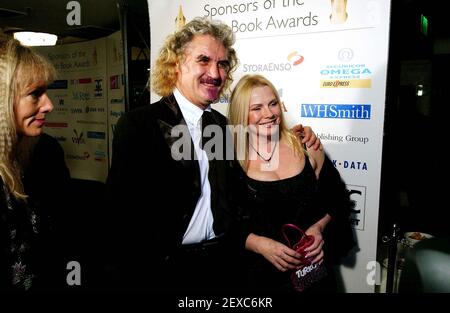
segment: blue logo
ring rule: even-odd
[[[368,166],[366,162],[365,161],[345,160],[332,160],[333,165],[337,168],[349,169],[351,170],[366,171],[368,170]]]
[[[49,84],[47,88],[50,89],[67,89],[68,87],[68,80],[55,80],[53,83]]]
[[[301,116],[311,118],[325,118],[348,119],[357,119],[370,120],[371,116],[371,105],[367,104],[305,104],[301,104]]]
[[[87,138],[96,139],[105,139],[106,137],[106,136],[105,132],[99,132],[91,131],[87,131]]]

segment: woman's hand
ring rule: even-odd
[[[324,244],[324,242],[322,234],[322,228],[317,223],[308,228],[306,232],[306,234],[314,237],[314,241],[312,245],[308,247],[304,250],[306,253],[305,258],[309,258],[307,259],[313,258],[312,263],[322,263],[324,255],[324,253],[322,249]]]
[[[288,270],[297,268],[301,263],[300,259],[301,255],[294,250],[279,242],[263,236],[259,236],[254,234],[250,234],[247,238],[246,243],[246,248],[251,251],[261,254],[263,256],[279,270],[283,272]]]
[[[325,214],[320,220],[308,228],[305,233],[314,237],[314,243],[310,246],[304,250],[308,253],[304,256],[307,258],[314,258],[311,263],[322,263],[324,255],[323,249],[324,242],[322,234],[326,226],[330,222],[331,218],[330,214]]]

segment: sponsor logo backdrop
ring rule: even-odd
[[[241,63],[234,77],[235,83],[243,74],[258,73],[267,76],[279,89],[286,112],[287,120],[290,126],[299,123],[311,126],[322,140],[328,153],[347,184],[352,197],[358,204],[351,217],[359,247],[355,262],[340,267],[346,292],[374,292],[374,286],[367,284],[367,263],[376,259],[381,161],[389,32],[390,0],[287,0],[225,1],[218,0],[168,1],[148,1],[151,27],[151,59],[152,65],[166,36],[174,31],[179,24],[199,16],[222,20],[232,27],[237,39],[235,47]],[[213,106],[224,114],[227,113],[229,91]],[[152,94],[152,101],[157,100],[159,96]]]
[[[122,82],[123,70],[122,47],[120,31],[107,37],[86,42],[49,47],[40,47],[39,49],[56,67],[58,74],[57,79],[49,88],[48,93],[53,102],[55,109],[48,117],[46,125],[46,132],[56,138],[62,146],[65,152],[65,156],[72,178],[102,181],[106,180],[108,169],[108,157],[111,148],[112,130],[118,118],[124,112],[124,91]]]

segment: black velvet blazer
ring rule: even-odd
[[[171,257],[181,245],[183,236],[190,221],[201,192],[198,160],[176,159],[171,152],[171,148],[181,137],[171,137],[173,127],[186,124],[174,96],[170,95],[154,103],[126,113],[119,119],[114,133],[112,162],[107,183],[107,192],[109,207],[111,208],[110,233],[118,258],[128,263],[150,267],[155,266],[157,271],[159,265],[170,262]],[[228,190],[231,172],[227,160],[212,160],[210,164],[209,179],[211,186],[211,203],[214,220],[213,228],[216,236],[223,236],[233,241],[235,247],[244,247],[244,237],[238,224],[239,219],[232,204],[231,194]],[[216,111],[212,110],[217,124],[225,131],[226,118]],[[181,139],[193,145],[189,132]]]

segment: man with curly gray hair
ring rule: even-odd
[[[232,46],[235,42],[235,38],[230,28],[225,24],[205,19],[198,18],[191,21],[184,28],[168,37],[164,45],[161,49],[152,72],[152,79],[151,79],[153,91],[162,96],[167,96],[171,94],[175,88],[183,88],[182,82],[177,75],[182,74],[178,65],[185,63],[191,51],[192,47],[199,43],[212,42],[224,49],[222,59],[218,60],[197,60],[197,62],[202,61],[204,66],[208,66],[208,62],[216,62],[218,74],[209,74],[209,76],[218,76],[220,84],[215,86],[216,92],[226,90],[232,82],[232,74],[236,69],[238,61],[235,51]],[[212,97],[205,96],[208,104],[217,100],[219,93],[211,93]],[[190,95],[198,90],[191,90]],[[210,56],[202,55],[197,56],[198,57],[202,56],[207,58]],[[198,92],[202,93],[199,89]]]
[[[117,222],[111,233],[122,237],[114,243],[123,242],[124,246],[116,247],[118,262],[118,281],[120,288],[156,290],[213,290],[230,288],[233,256],[228,247],[244,247],[244,239],[234,233],[236,219],[228,197],[228,172],[225,160],[208,160],[206,153],[200,146],[202,116],[204,111],[211,115],[213,123],[225,128],[226,118],[209,107],[231,82],[231,76],[237,65],[236,53],[232,46],[235,40],[232,31],[226,24],[201,18],[197,18],[186,24],[182,29],[168,37],[152,70],[152,87],[162,98],[157,102],[129,112],[120,118],[114,134],[112,163],[108,178],[108,198],[111,202]],[[172,130],[181,125],[186,126],[185,136],[193,149],[188,153],[193,158],[174,159],[170,150],[178,138],[173,136]],[[136,267],[143,269],[137,272]]]

